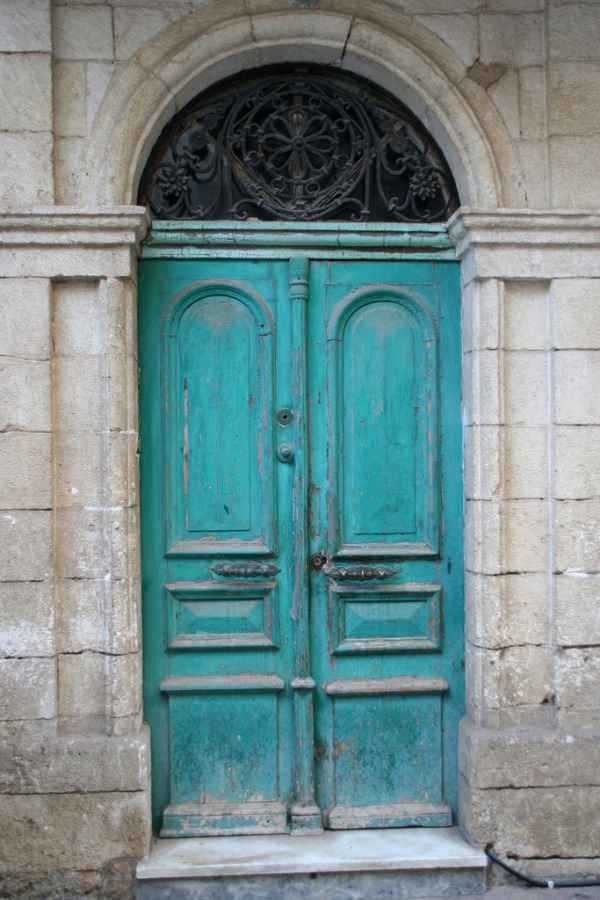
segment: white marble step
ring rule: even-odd
[[[456,828],[408,828],[356,831],[331,831],[318,835],[269,835],[234,837],[164,839],[156,841],[149,855],[137,864],[137,896],[141,899],[217,898],[322,897],[410,897],[475,895],[483,889],[487,859],[483,852],[468,845]]]

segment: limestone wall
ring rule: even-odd
[[[115,859],[141,856],[149,843],[149,759],[142,712],[137,471],[136,251],[147,227],[142,210],[135,208],[137,180],[151,145],[174,112],[208,84],[244,68],[292,59],[337,65],[368,77],[394,92],[424,120],[453,166],[464,207],[450,227],[463,263],[465,420],[467,713],[461,738],[462,828],[471,839],[527,860],[529,871],[598,873],[600,770],[600,246],[598,151],[600,144],[600,5],[591,0],[192,0],[0,0],[0,154],[0,564],[0,826],[5,839],[0,855],[1,872],[99,871]]]

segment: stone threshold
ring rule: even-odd
[[[137,868],[137,883],[185,879],[244,878],[261,876],[324,875],[343,873],[446,872],[450,870],[469,870],[483,878],[488,859],[483,852],[467,844],[457,827],[444,828],[414,828],[342,831],[328,831],[318,835],[268,835],[202,838],[160,839],[154,843],[148,856],[139,861]]]

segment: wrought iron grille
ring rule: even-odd
[[[271,70],[229,82],[196,98],[167,125],[152,152],[141,179],[139,202],[148,205],[152,218],[167,220],[276,220],[309,222],[321,220],[360,221],[434,222],[446,220],[460,203],[452,176],[441,152],[425,129],[406,108],[373,86],[345,74],[296,68]]]

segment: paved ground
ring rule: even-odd
[[[514,886],[504,885],[495,887],[483,894],[479,895],[471,900],[600,900],[600,885],[587,888],[564,888],[558,889],[536,888],[525,885],[521,886]],[[446,900],[466,900],[465,896],[464,897],[446,898]],[[439,898],[428,898],[428,900],[439,900]]]

